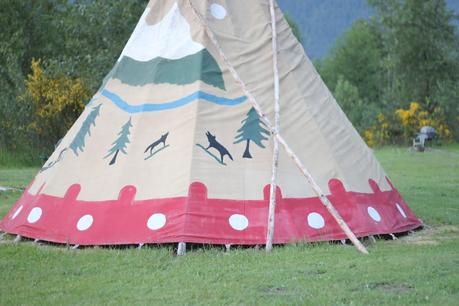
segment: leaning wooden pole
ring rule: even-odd
[[[219,44],[215,36],[202,17],[196,10],[190,0],[188,0],[189,5],[193,13],[203,26],[209,38],[212,42],[217,50],[221,58],[225,63],[233,77],[240,87],[241,89],[260,117],[273,134],[273,137],[277,138],[279,142],[294,162],[301,172],[303,174],[322,203],[333,217],[346,235],[359,251],[365,254],[369,254],[367,250],[354,234],[340,215],[333,205],[328,199],[305,166],[302,163],[298,157],[291,149],[280,133],[274,134],[275,130],[268,117],[263,112],[260,106],[241,78],[224,53]]]
[[[276,135],[279,134],[280,128],[280,100],[279,77],[277,53],[277,29],[274,0],[269,0],[270,8],[272,31],[272,49],[273,55],[272,59],[273,63],[274,94],[274,109],[275,113],[273,135],[273,148],[272,171],[270,190],[270,195],[267,230],[266,252],[270,252],[272,251],[275,222],[276,199],[277,175],[279,156],[279,141]]]

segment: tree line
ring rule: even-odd
[[[369,20],[359,20],[339,39],[330,55],[316,64],[319,72],[352,122],[371,145],[388,143],[407,142],[422,125],[433,125],[444,140],[458,139],[459,123],[459,40],[454,23],[458,20],[458,16],[448,9],[444,0],[367,0],[377,14]]]
[[[0,87],[2,91],[0,98],[0,149],[18,152],[25,150],[39,152],[45,155],[52,151],[56,142],[63,136],[79,115],[92,94],[96,92],[104,77],[116,61],[123,47],[133,30],[148,1],[144,0],[116,0],[104,1],[82,0],[54,0],[26,1],[4,0],[0,2]]]

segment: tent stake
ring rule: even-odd
[[[231,244],[225,244],[226,252],[230,252],[231,246]]]
[[[279,156],[279,143],[278,138],[273,136],[273,149],[272,172],[270,191],[270,196],[268,218],[266,248],[266,252],[272,252],[275,221],[276,195],[277,189],[277,175]],[[279,133],[280,127],[280,101],[279,78],[277,52],[277,32],[276,17],[274,7],[274,0],[270,0],[270,9],[272,29],[272,41],[273,63],[274,85],[274,99],[275,121],[273,134],[275,136]]]
[[[186,253],[186,243],[184,242],[179,242],[178,244],[177,255],[180,256],[184,256]]]
[[[141,250],[140,249],[144,246],[144,243],[139,243],[137,249]]]
[[[197,12],[192,3],[191,0],[188,0],[189,5],[193,13],[203,26],[209,38],[212,42],[235,80],[239,85],[241,89],[264,122],[273,134],[273,137],[277,138],[279,142],[285,150],[287,154],[294,162],[311,186],[313,190],[319,198],[322,203],[336,221],[346,235],[358,250],[364,254],[369,254],[365,247],[357,238],[330,201],[328,199],[323,192],[310,173],[298,157],[292,150],[284,139],[279,133],[275,134],[275,130],[268,117],[263,112],[260,106],[256,100],[226,56],[219,44],[214,34],[208,26],[201,15]]]
[[[18,234],[14,240],[14,243],[16,243],[20,242],[22,238],[21,235]]]
[[[77,244],[72,247],[70,248],[73,250],[77,250],[78,249],[80,245],[78,244]]]
[[[3,240],[3,239],[6,234],[6,232],[1,232],[0,235],[0,241]]]

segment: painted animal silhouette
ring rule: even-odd
[[[42,167],[42,169],[38,172],[42,172],[46,170],[47,170],[52,167],[63,159],[64,154],[67,150],[67,148],[64,148],[59,154],[58,158],[55,160],[50,162],[46,165]],[[59,140],[59,143],[57,145],[61,142]]]
[[[167,132],[167,133],[163,135],[156,141],[149,145],[146,149],[144,153],[147,153],[145,152],[150,151],[150,154],[152,154],[154,149],[160,144],[162,143],[164,148],[166,146],[166,142],[169,132]]]
[[[209,146],[205,149],[207,150],[210,148],[214,148],[218,151],[219,151],[221,159],[221,163],[223,163],[223,159],[225,155],[229,155],[227,156],[232,160],[233,160],[232,156],[226,148],[216,140],[216,136],[211,134],[208,130],[206,134],[209,142]]]

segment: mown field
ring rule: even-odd
[[[202,247],[191,250],[183,257],[173,256],[173,246],[116,249],[102,248],[90,248],[73,251],[64,246],[36,245],[29,241],[15,244],[12,236],[7,236],[0,243],[0,305],[50,305],[73,304],[90,305],[107,304],[148,305],[154,304],[189,305],[218,304],[259,305],[458,305],[459,297],[459,146],[439,147],[423,154],[410,152],[405,148],[388,148],[377,150],[376,154],[391,178],[413,210],[428,225],[425,229],[395,240],[378,239],[375,244],[368,242],[370,256],[363,256],[352,247],[329,243],[310,244],[304,243],[275,248],[272,254],[253,248],[232,249],[228,254],[218,247]],[[25,187],[38,169],[4,165],[0,169],[0,186]],[[0,216],[4,216],[21,193],[14,191],[0,192]]]

